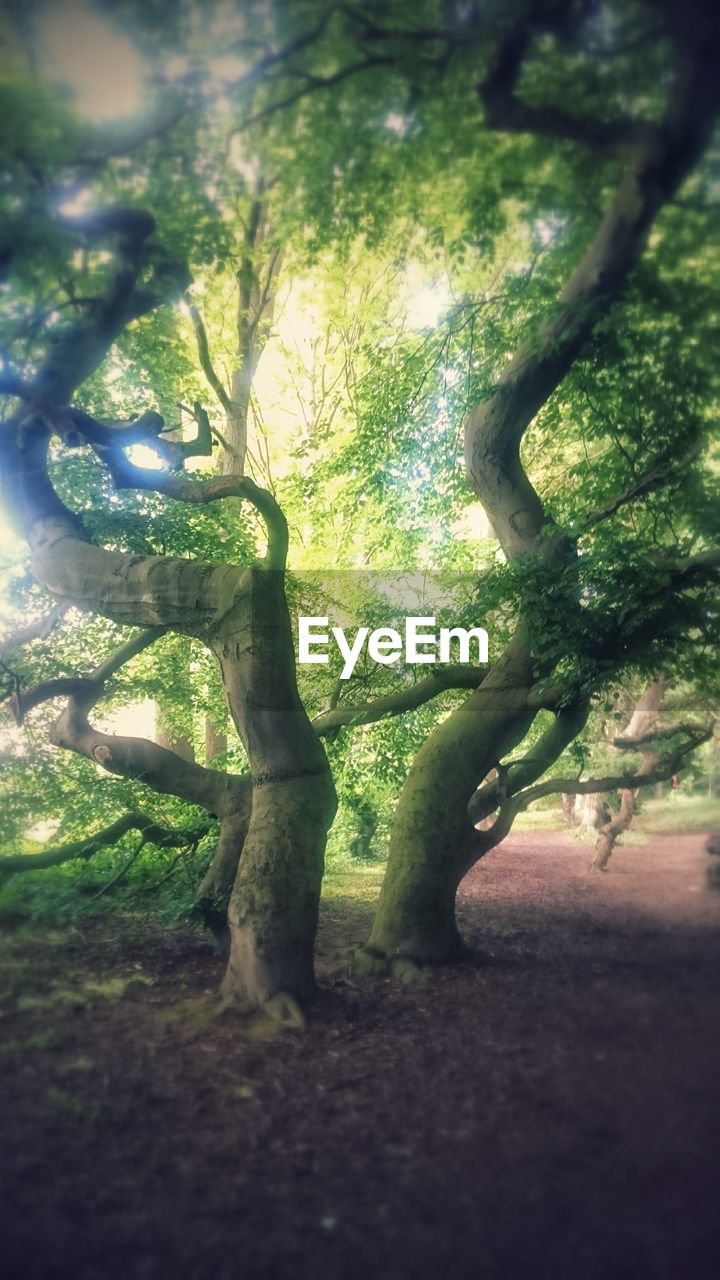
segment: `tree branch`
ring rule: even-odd
[[[216,476],[203,480],[135,467],[120,450],[102,450],[97,452],[109,469],[117,487],[153,491],[183,502],[203,504],[231,497],[241,498],[251,503],[261,515],[265,523],[268,537],[268,547],[265,559],[266,568],[282,570],[286,563],[289,537],[286,518],[275,498],[247,476]]]
[[[389,56],[370,56],[350,64],[327,76],[303,75],[304,82],[301,88],[276,101],[248,116],[242,123],[233,130],[231,136],[238,134],[250,128],[266,118],[294,105],[312,93],[333,87],[347,79],[364,71],[384,66],[392,66],[395,60]]]
[[[140,632],[118,647],[86,676],[78,677],[60,677],[41,682],[25,690],[16,692],[9,704],[18,726],[22,724],[28,712],[43,702],[62,696],[81,696],[86,711],[97,702],[102,693],[105,683],[124,665],[151,645],[167,631],[165,627],[156,627]]]
[[[621,736],[613,739],[612,745],[620,750],[640,751],[659,741],[670,739],[678,734],[682,733],[688,737],[693,737],[704,734],[705,726],[690,723],[682,722],[671,726],[655,728],[641,734],[633,736]]]
[[[184,760],[176,753],[146,739],[131,736],[104,734],[89,723],[88,713],[99,699],[108,680],[124,665],[163,635],[167,628],[155,627],[139,633],[118,647],[86,677],[64,677],[39,683],[28,690],[17,692],[10,701],[17,723],[21,724],[29,711],[42,702],[61,696],[69,696],[68,703],[51,730],[51,740],[56,745],[75,751],[111,772],[143,782],[159,793],[176,795],[190,803],[198,804],[219,817],[235,811],[247,784],[237,777]]]
[[[36,639],[45,639],[57,627],[68,611],[68,605],[57,605],[49,613],[6,636],[0,642],[0,653],[4,654],[9,650],[22,647]]]
[[[390,718],[418,708],[442,693],[452,689],[477,689],[487,674],[486,668],[458,664],[442,669],[410,686],[370,702],[350,705],[338,705],[317,717],[311,722],[318,736],[325,737],[344,725],[358,726],[373,723],[385,718]]]
[[[113,342],[128,324],[188,287],[187,267],[172,261],[159,248],[148,243],[155,221],[144,211],[111,209],[92,216],[111,228],[117,249],[105,291],[89,314],[78,319],[55,337],[28,389],[41,414],[62,412],[76,388],[99,367]],[[4,425],[0,438],[0,469],[5,500],[10,514],[32,547],[44,540],[48,529],[81,539],[81,523],[58,497],[47,473],[48,428],[35,407],[31,415],[25,402]],[[149,285],[138,286],[141,272],[148,267],[153,268]]]
[[[698,59],[670,102],[660,131],[635,143],[618,187],[593,240],[562,292],[555,313],[540,327],[536,335],[521,346],[503,370],[490,397],[471,411],[465,425],[466,467],[471,484],[486,509],[506,556],[534,554],[547,558],[556,554],[556,539],[546,537],[548,523],[541,502],[520,461],[520,445],[528,425],[568,372],[596,323],[616,299],[641,254],[654,219],[691,170],[709,140],[717,108],[717,94],[708,67]],[[518,47],[510,60],[518,58],[523,42],[517,35]]]
[[[592,509],[582,517],[580,524],[583,531],[600,522],[613,516],[618,510],[650,492],[655,492],[674,481],[682,478],[687,467],[700,453],[700,444],[698,440],[680,459],[660,458],[626,490],[617,496],[604,506]]]
[[[554,762],[583,729],[589,713],[589,700],[583,700],[557,712],[553,722],[523,759],[508,764],[502,770],[502,776],[481,787],[475,792],[468,805],[468,814],[474,825],[502,806],[507,797],[511,797],[543,774]]]
[[[127,814],[91,837],[67,843],[56,848],[35,854],[10,855],[0,858],[0,874],[37,870],[59,865],[74,859],[88,860],[102,849],[113,846],[129,831],[134,830],[140,832],[145,843],[151,843],[161,848],[172,848],[196,843],[211,830],[211,824],[204,824],[191,830],[180,832],[159,825],[142,813],[136,811]]]
[[[207,381],[214,392],[225,413],[229,416],[234,410],[234,404],[218,376],[212,363],[206,329],[198,308],[190,299],[186,298],[185,303],[194,329],[200,365]]]
[[[175,795],[189,803],[201,806],[214,816],[222,818],[236,809],[245,785],[240,778],[185,760],[175,752],[143,738],[104,734],[90,724],[81,696],[71,698],[53,727],[50,737],[54,744],[74,751],[110,772],[144,783],[158,793]]]
[[[630,774],[610,775],[583,781],[573,778],[552,779],[514,795],[508,803],[514,808],[514,816],[536,800],[547,795],[563,792],[573,792],[577,794],[591,794],[617,790],[633,789],[667,780],[681,768],[683,760],[700,745],[712,737],[714,731],[711,726],[668,756],[649,772],[644,773],[640,770]]]
[[[490,128],[504,132],[521,133],[577,141],[596,149],[626,152],[641,144],[655,141],[659,133],[658,127],[629,117],[606,120],[579,117],[555,106],[531,106],[515,96],[515,88],[534,33],[532,24],[526,20],[510,27],[500,44],[485,78],[477,87],[484,106],[486,122]]]

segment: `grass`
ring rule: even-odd
[[[67,942],[67,927],[80,918],[109,914],[122,915],[130,927],[132,917],[153,918],[163,925],[199,923],[193,898],[194,882],[179,865],[177,876],[152,891],[168,860],[148,854],[144,863],[133,868],[133,873],[110,893],[97,898],[97,893],[112,876],[124,854],[109,850],[89,864],[75,864],[13,876],[0,889],[0,925],[36,929],[42,924],[55,931],[56,944]],[[679,791],[657,800],[646,796],[631,829],[623,837],[624,844],[643,844],[657,834],[720,831],[720,800]],[[385,860],[357,861],[344,853],[328,857],[322,899],[331,910],[353,900],[358,906],[376,903],[385,871]],[[558,802],[550,806],[528,810],[517,817],[516,830],[541,831],[566,830]],[[595,832],[575,827],[575,834],[590,844],[594,842]],[[192,878],[198,881],[205,866],[192,865]]]
[[[351,900],[362,902],[375,898],[380,890],[386,866],[385,861],[377,861],[372,863],[343,860],[329,866],[323,882],[322,896],[324,901],[331,902],[336,899]]]
[[[640,808],[631,826],[621,837],[622,844],[629,846],[646,844],[655,836],[673,834],[708,834],[713,831],[720,831],[720,799],[674,793],[660,800],[648,797],[640,800]],[[557,811],[546,810],[535,816],[544,820],[515,824],[517,829],[573,830],[576,837],[591,845],[595,842],[596,834],[593,829],[576,827],[571,829],[565,827]]]
[[[512,829],[521,830],[552,830],[559,829],[565,826],[559,806],[557,805],[552,808],[536,809],[529,809],[519,814]]]
[[[649,800],[644,803],[634,825],[650,835],[655,834],[689,832],[709,832],[720,829],[720,799],[701,796],[691,796],[678,792],[659,800]]]
[[[720,799],[697,795],[689,795],[680,791],[657,800],[651,797],[640,798],[640,807],[631,829],[623,839],[632,842],[645,842],[655,835],[664,834],[720,831]],[[551,808],[531,809],[520,814],[514,825],[514,830],[566,830],[558,804]],[[588,838],[594,838],[594,833],[590,830]]]

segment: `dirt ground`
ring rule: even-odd
[[[590,875],[588,848],[566,833],[515,834],[471,873],[463,888],[460,916],[479,960],[407,988],[378,979],[354,986],[331,974],[339,952],[365,933],[367,910],[335,897],[327,906],[319,946],[327,993],[308,1030],[271,1036],[262,1022],[250,1034],[234,1020],[206,1021],[220,964],[201,934],[125,920],[89,922],[33,941],[26,931],[10,933],[0,949],[2,1149],[0,1268],[6,1280],[165,1280],[322,1277],[375,1279],[561,1277],[604,1280],[695,1280],[720,1274],[720,893],[705,889],[703,836],[666,836],[617,853],[606,876]]]

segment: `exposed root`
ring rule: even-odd
[[[425,976],[423,969],[414,961],[408,957],[400,956],[390,959],[390,976],[395,979],[409,985],[423,981]]]
[[[357,949],[351,956],[350,971],[353,976],[364,977],[376,976],[387,977],[409,984],[423,981],[424,975],[422,967],[409,957],[401,956],[391,956],[367,945]]]
[[[251,1038],[270,1038],[284,1030],[305,1030],[307,1023],[306,1014],[297,999],[288,992],[279,992],[260,1003],[252,1002],[247,995],[239,994],[234,987],[229,996],[222,992],[216,1016],[235,1017]]]
[[[264,1004],[263,1010],[273,1021],[286,1028],[306,1029],[306,1016],[298,1001],[290,994],[286,992],[279,992]]]
[[[352,953],[350,960],[350,971],[353,976],[363,977],[378,976],[389,976],[390,968],[390,960],[386,954],[368,946],[362,946]]]

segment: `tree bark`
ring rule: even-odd
[[[526,640],[516,639],[474,694],[435,730],[414,759],[393,820],[388,864],[367,948],[391,957],[404,956],[423,964],[455,959],[464,951],[455,920],[454,904],[458,884],[474,860],[467,842],[470,825],[467,811],[479,777],[483,777],[524,737],[535,713],[526,709],[527,695],[532,682],[532,660]]]
[[[564,288],[551,318],[515,352],[499,377],[493,395],[471,410],[465,424],[465,461],[469,482],[483,505],[508,560],[532,558],[545,570],[571,569],[576,555],[575,543],[552,524],[524,468],[519,452],[525,431],[573,365],[598,320],[609,311],[641,255],[655,217],[692,168],[711,135],[717,95],[703,62],[689,57],[661,127],[639,130],[629,146],[624,172],[594,238]],[[453,909],[457,887],[478,853],[468,835],[468,806],[476,786],[523,739],[535,717],[528,700],[539,669],[532,648],[533,620],[524,616],[510,646],[476,692],[436,729],[413,761],[393,823],[387,871],[367,947],[371,954],[408,956],[421,963],[452,959],[463,951]],[[502,43],[490,78],[506,100],[521,72],[526,44],[513,28]],[[570,571],[566,599],[554,605],[569,610],[576,608]]]
[[[635,815],[637,789],[625,788],[620,791],[620,807],[618,813],[599,829],[592,865],[593,870],[601,872],[607,870],[607,865],[620,836],[630,827]],[[651,733],[656,724],[665,690],[665,682],[658,681],[651,684],[645,689],[636,704],[632,716],[621,738],[637,739]],[[658,763],[659,755],[649,745],[643,748],[643,761],[637,775],[650,774]]]
[[[205,717],[205,756],[206,764],[210,765],[220,757],[226,754],[228,747],[228,739],[226,730],[210,717]]]
[[[576,806],[577,796],[573,793],[563,793],[562,798],[562,811],[565,824],[574,828],[576,821]]]
[[[282,572],[255,569],[246,573],[246,587],[213,635],[212,646],[218,658],[231,712],[252,765],[252,803],[248,829],[229,906],[230,956],[222,992],[231,1003],[265,1003],[282,994],[303,1005],[314,992],[313,953],[326,838],[335,813],[336,799],[326,754],[305,712],[297,690],[293,642]]]

